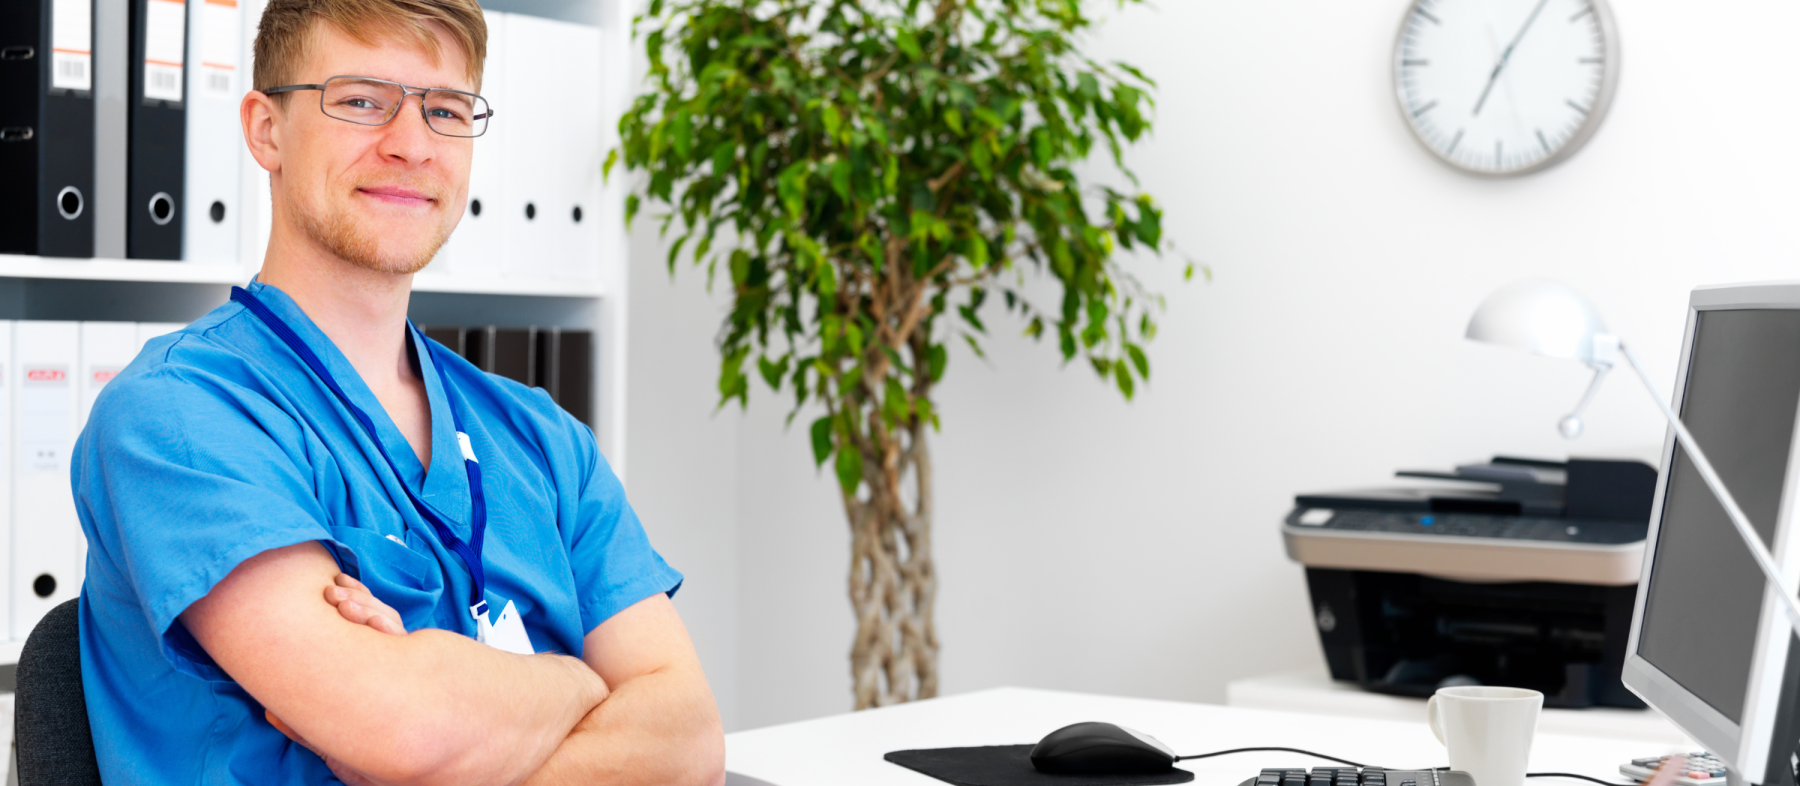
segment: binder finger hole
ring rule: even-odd
[[[226,214],[226,208],[222,201],[215,200],[211,205],[209,211],[209,216],[213,223],[222,223]]]
[[[56,202],[59,213],[64,219],[73,220],[79,217],[84,209],[84,199],[80,190],[72,186],[64,187],[59,193]]]
[[[578,224],[582,221],[583,215],[582,209],[579,205],[573,206],[572,215],[573,222]]]
[[[475,217],[480,217],[482,210],[482,204],[480,199],[473,199],[470,203],[469,210],[471,215]]]
[[[172,220],[175,209],[172,197],[165,192],[158,192],[149,200],[148,207],[150,216],[154,223],[160,226],[166,225]]]
[[[525,206],[525,214],[527,219],[530,220],[535,219],[536,209],[534,203],[528,202]]]
[[[51,574],[41,574],[34,579],[32,585],[33,591],[39,598],[47,598],[55,593],[57,585],[56,579]]]

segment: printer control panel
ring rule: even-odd
[[[1285,523],[1294,528],[1353,532],[1516,540],[1592,545],[1614,545],[1638,542],[1646,537],[1647,523],[1638,521],[1556,518],[1457,512],[1452,513],[1371,509],[1347,509],[1300,506],[1291,511]]]

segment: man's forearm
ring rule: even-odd
[[[586,715],[539,771],[527,782],[527,786],[562,786],[566,784],[676,784],[682,786],[718,786],[723,780],[723,738],[716,705],[700,669],[683,665],[647,674],[618,686],[608,698]]]
[[[458,634],[435,630],[423,630],[388,640],[406,651],[399,661],[418,670],[416,676],[393,679],[369,697],[371,706],[392,703],[395,713],[384,716],[411,728],[394,729],[392,734],[374,734],[355,741],[320,744],[320,749],[379,783],[518,783],[552,756],[575,727],[608,695],[605,683],[578,659],[553,655],[517,656],[497,650]],[[395,758],[396,746],[417,748],[417,755]]]
[[[584,662],[563,656],[508,654],[455,633],[433,629],[396,636],[344,618],[327,600],[337,574],[335,563],[315,541],[262,553],[244,562],[180,618],[220,666],[309,747],[378,783],[517,783],[536,771],[606,693],[605,681]]]

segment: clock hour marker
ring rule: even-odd
[[[1585,64],[1604,64],[1605,60],[1603,57],[1584,57],[1579,59],[1578,58],[1578,63]]]
[[[1435,100],[1434,100],[1413,111],[1412,115],[1416,118],[1433,109],[1439,103]]]
[[[1460,128],[1446,150],[1446,154],[1453,154],[1464,135],[1464,131]]]
[[[1564,101],[1568,106],[1574,109],[1583,115],[1587,115],[1590,110],[1576,103],[1571,99]]]
[[[1537,138],[1547,154],[1552,152],[1552,149],[1540,128],[1535,132]]]
[[[1421,8],[1415,11],[1417,15],[1426,19],[1437,25],[1441,26],[1442,22],[1438,18]]]
[[[1402,66],[1427,66],[1431,62],[1427,59],[1406,59],[1402,61]]]
[[[1568,19],[1572,23],[1579,20],[1593,12],[1594,8],[1590,5]]]
[[[1496,169],[1503,168],[1502,143],[1500,140],[1496,140],[1495,145],[1495,165]]]

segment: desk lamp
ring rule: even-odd
[[[1645,373],[1630,347],[1607,331],[1597,309],[1573,289],[1551,280],[1535,279],[1513,283],[1484,299],[1469,323],[1465,337],[1475,341],[1524,350],[1548,357],[1580,360],[1594,370],[1595,376],[1573,411],[1559,422],[1558,428],[1565,438],[1577,438],[1583,429],[1582,414],[1617,359],[1623,357],[1674,430],[1680,445],[1720,503],[1766,579],[1780,591],[1791,626],[1800,632],[1800,599],[1778,571],[1773,558],[1693,437]]]

